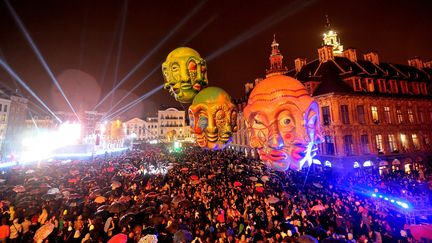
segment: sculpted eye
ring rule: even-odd
[[[288,118],[286,118],[282,120],[282,124],[285,125],[289,125],[291,122],[292,121]]]
[[[291,115],[291,113],[287,111],[284,111],[280,113],[278,117],[278,121],[280,128],[291,129],[295,126],[295,121]]]
[[[173,64],[171,68],[172,73],[173,72],[177,72],[179,69],[179,65],[177,64]]]
[[[222,110],[220,110],[216,112],[216,119],[219,120],[226,118],[225,117],[225,112]]]
[[[197,70],[197,66],[196,62],[192,60],[193,61],[190,61],[188,65],[188,69],[191,71],[196,71]]]
[[[208,118],[206,116],[200,115],[199,119],[198,120],[198,126],[201,130],[205,130],[203,129],[207,128],[208,124]]]
[[[252,128],[257,129],[264,129],[265,127],[265,125],[262,119],[258,114],[257,116],[253,117],[252,120]]]

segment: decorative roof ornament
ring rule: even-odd
[[[269,58],[270,64],[270,69],[266,70],[266,77],[269,77],[277,75],[282,75],[286,73],[287,72],[287,68],[283,66],[283,56],[280,51],[279,48],[279,44],[276,40],[275,33],[273,36],[273,40],[271,46],[272,50]]]
[[[337,33],[330,28],[330,22],[328,16],[329,15],[325,15],[326,21],[325,27],[326,31],[323,35],[323,45],[328,45],[333,47],[333,55],[338,56],[342,56],[343,54],[343,45],[341,45],[340,40],[338,37]]]

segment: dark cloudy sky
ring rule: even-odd
[[[181,45],[192,47],[208,60],[208,74],[210,85],[224,88],[235,98],[242,97],[245,83],[263,76],[267,67],[273,33],[277,36],[286,66],[291,69],[295,58],[302,57],[312,60],[317,57],[316,49],[321,45],[325,14],[329,15],[333,29],[337,31],[345,47],[355,47],[360,55],[371,50],[377,51],[382,61],[406,64],[408,58],[419,56],[426,60],[432,59],[432,19],[430,15],[432,0],[403,1],[365,0],[361,1],[327,0],[278,0],[218,1],[214,0],[160,1],[128,0],[123,35],[121,35],[123,0],[36,0],[9,0],[12,6],[20,17],[56,77],[67,83],[65,91],[77,109],[83,109],[100,99],[112,88],[115,77],[116,63],[118,63],[117,80],[121,79],[144,58],[149,57],[124,83],[112,101],[108,99],[102,106],[105,110],[162,62],[170,51]],[[0,54],[20,77],[54,110],[67,109],[58,98],[58,94],[49,77],[20,31],[5,3],[0,0]],[[145,101],[129,115],[145,116],[152,113],[159,104],[181,106],[165,91],[161,90]],[[125,102],[140,96],[164,82],[159,68]],[[2,69],[0,73],[0,84],[15,89],[15,85],[9,75]],[[84,72],[85,79],[71,85],[71,73],[77,74],[77,70]],[[120,40],[122,44],[119,52]]]

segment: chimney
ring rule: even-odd
[[[320,62],[325,62],[329,60],[333,60],[333,47],[329,45],[324,45],[318,49],[318,53]]]
[[[409,66],[416,67],[418,69],[423,69],[423,62],[419,57],[415,57],[408,60],[408,62]]]
[[[296,72],[300,72],[301,68],[305,65],[306,65],[306,59],[304,58],[297,58],[294,60],[295,64],[295,68]]]
[[[351,61],[353,62],[357,62],[357,58],[356,49],[352,48],[350,48],[348,49],[343,52],[343,56],[347,58]]]
[[[424,68],[431,68],[432,70],[432,60],[430,61],[424,62],[423,64]]]
[[[370,52],[366,54],[364,54],[364,59],[367,61],[369,61],[376,65],[379,65],[379,60],[378,53],[374,52]]]

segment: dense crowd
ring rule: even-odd
[[[318,167],[301,171],[275,172],[269,170],[257,160],[247,158],[242,154],[231,150],[211,151],[185,146],[181,152],[170,152],[165,146],[144,145],[118,156],[104,156],[90,160],[60,161],[36,165],[16,166],[0,174],[1,213],[0,242],[201,242],[411,242],[415,241],[408,230],[404,230],[405,216],[388,206],[385,201],[370,196],[371,191],[401,196],[405,193],[421,193],[429,197],[431,191],[416,176],[397,173],[381,176],[376,173],[351,173],[337,174],[334,170]]]

